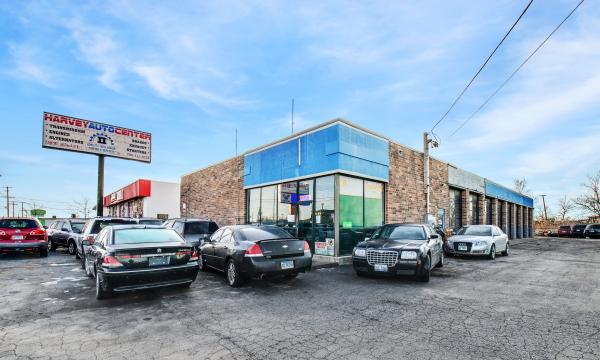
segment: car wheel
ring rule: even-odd
[[[75,242],[72,240],[71,239],[68,243],[68,253],[71,255],[76,255],[76,251]]]
[[[40,257],[48,257],[48,248],[40,248]]]
[[[100,274],[96,274],[96,299],[100,300],[108,298],[110,296],[110,292],[104,289],[103,284],[102,278]]]
[[[418,277],[418,281],[423,282],[428,282],[430,281],[431,261],[431,256],[427,255],[426,259],[422,266],[420,273]]]
[[[492,244],[490,251],[488,255],[488,259],[491,260],[495,260],[496,255],[496,251],[495,244]]]
[[[86,259],[86,257],[84,253],[83,256],[81,258],[81,268],[84,269],[85,269]]]
[[[207,268],[206,263],[202,255],[200,255],[198,260],[199,270],[202,271],[207,271]]]
[[[231,259],[227,262],[226,271],[227,281],[230,286],[233,287],[238,287],[242,284],[243,280],[241,275],[233,259]]]
[[[55,251],[57,246],[54,243],[52,239],[52,238],[49,237],[48,240],[48,249],[51,251]]]
[[[510,247],[508,242],[507,241],[505,249],[502,253],[503,256],[509,256],[510,251]]]
[[[440,268],[444,266],[445,261],[445,257],[444,252],[441,252],[440,259],[437,265],[436,266],[436,267],[440,267]]]

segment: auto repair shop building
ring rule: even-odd
[[[249,151],[241,155],[182,176],[181,181],[181,215],[214,219],[220,225],[245,223],[278,225],[298,237],[307,240],[314,254],[328,256],[334,261],[350,255],[354,246],[377,227],[385,223],[404,222],[424,222],[426,215],[426,199],[424,191],[423,153],[399,144],[388,138],[341,119],[336,119]],[[466,224],[497,224],[512,238],[529,237],[533,232],[533,200],[499,184],[436,159],[430,157],[430,212],[441,227],[455,230]]]
[[[172,182],[157,181],[145,179],[140,179],[118,190],[107,195],[103,198],[104,210],[104,216],[126,217],[141,218],[143,217],[165,219],[179,217],[180,213],[180,184]]]

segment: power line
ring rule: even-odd
[[[534,0],[530,0],[526,7],[524,9],[519,16],[506,33],[478,70],[465,87],[453,102],[449,108],[439,120],[433,126],[430,131],[431,132],[442,122],[462,97],[467,90],[484,68],[511,32],[527,11]]]
[[[550,38],[571,16],[579,7],[585,0],[581,0],[573,9],[554,29],[535,49],[513,72],[475,111],[466,119],[461,123],[461,125],[454,130],[449,137],[453,136],[484,108],[491,100],[494,96],[500,92],[504,87],[524,66],[538,51]]]

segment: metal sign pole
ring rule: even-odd
[[[103,216],[103,199],[104,177],[104,155],[98,155],[98,177],[97,198],[97,202],[96,206],[97,216]]]

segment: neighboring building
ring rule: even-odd
[[[140,179],[104,197],[103,203],[105,208],[103,213],[107,216],[134,217],[145,217],[166,219],[180,217],[180,207],[179,203],[180,195],[180,185],[177,183]]]
[[[308,241],[314,254],[331,256],[336,259],[350,255],[355,244],[371,234],[375,228],[385,223],[402,222],[422,222],[426,219],[423,167],[423,153],[397,143],[392,140],[344,120],[336,119],[250,151],[236,157],[185,175],[181,179],[181,193],[182,215],[214,219],[221,225],[244,223],[275,224]],[[436,159],[430,157],[430,212],[436,219],[438,225],[446,229],[456,229],[465,224],[497,224],[512,237],[528,237],[532,232],[533,200],[505,187]]]

